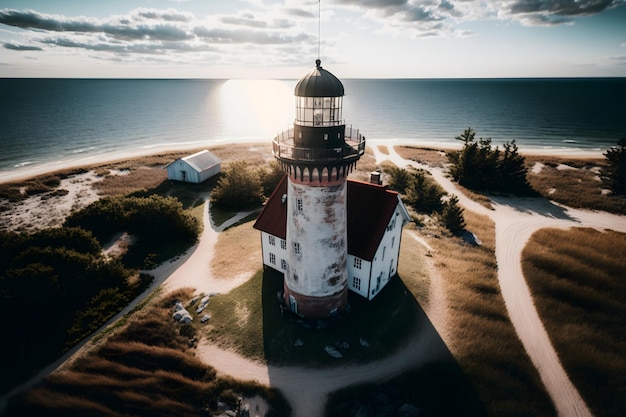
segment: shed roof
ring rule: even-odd
[[[208,170],[216,165],[221,163],[221,160],[214,154],[207,150],[203,150],[197,153],[177,159],[185,162],[192,167],[195,171],[202,172]],[[177,161],[171,162],[173,163]]]
[[[347,184],[347,215],[348,253],[366,260],[372,260],[394,212],[398,204],[401,203],[397,192],[389,190],[385,187],[378,185],[348,179]],[[254,224],[254,228],[278,237],[286,240],[287,201],[283,201],[283,195],[287,195],[287,177],[284,176],[270,197]]]

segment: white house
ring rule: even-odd
[[[184,182],[196,183],[200,183],[220,173],[221,169],[221,163],[220,159],[208,150],[204,150],[197,153],[176,160],[166,166],[168,174],[168,179]]]
[[[348,274],[348,289],[370,300],[374,298],[397,272],[402,231],[402,227],[410,221],[410,217],[397,192],[392,191],[378,184],[347,180],[347,224],[348,246],[347,268]],[[287,181],[285,176],[270,197],[255,223],[254,227],[261,232],[263,265],[284,273],[288,270],[286,233],[287,211]]]

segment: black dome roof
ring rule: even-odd
[[[338,97],[344,95],[344,87],[337,77],[328,71],[324,70],[321,66],[321,62],[318,58],[316,61],[316,68],[300,79],[295,88],[294,95],[302,97]]]

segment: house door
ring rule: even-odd
[[[184,182],[188,181],[187,180],[187,175],[186,170],[182,170],[180,171],[181,175],[181,180]]]
[[[297,302],[294,296],[293,295],[289,295],[289,299],[290,311],[295,314],[297,314]]]

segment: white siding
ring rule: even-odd
[[[389,224],[377,249],[372,265],[369,287],[368,299],[373,299],[397,272],[399,255],[400,241],[403,226],[405,221],[400,211],[400,207],[396,207]]]
[[[285,268],[282,261],[285,260],[284,264],[287,265],[287,250],[282,248],[281,241],[282,239],[265,232],[261,232],[263,264],[281,272],[285,273],[287,268]],[[271,244],[272,237],[274,240],[274,245]],[[273,258],[275,262],[271,262]]]
[[[348,289],[368,299],[368,294],[371,266],[372,266],[371,262],[358,258],[353,255],[348,254],[347,259]],[[360,289],[355,287],[355,283],[354,278],[358,278],[360,281]],[[355,259],[360,259],[360,269],[355,266]]]

